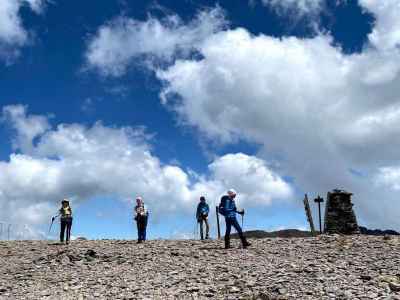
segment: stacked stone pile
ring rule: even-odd
[[[359,230],[355,213],[354,214],[353,205],[351,199],[352,194],[345,191],[335,189],[331,192],[328,192],[326,206],[325,210],[324,227],[324,232],[327,233],[354,234],[359,233]]]
[[[229,250],[222,249],[222,241],[150,241],[143,244],[137,244],[133,241],[110,240],[90,241],[76,241],[68,246],[54,244],[48,241],[28,241],[0,242],[0,299],[265,299],[400,299],[400,237],[387,238],[368,236],[328,236],[322,235],[314,238],[268,239],[252,240],[253,245],[247,250],[239,249],[239,240],[232,241],[237,248]]]

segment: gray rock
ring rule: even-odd
[[[390,287],[391,291],[396,292],[400,292],[400,284],[392,282],[389,283],[389,289]]]

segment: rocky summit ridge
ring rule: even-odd
[[[238,240],[232,241],[234,248],[229,250],[222,249],[223,241],[165,240],[156,240],[137,245],[135,241],[119,240],[73,241],[69,246],[61,245],[48,241],[18,241],[0,242],[0,299],[364,299],[400,299],[400,237],[393,237],[321,235],[317,237],[301,238],[268,238],[251,240],[252,245],[248,250],[240,249]]]

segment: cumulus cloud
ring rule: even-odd
[[[183,123],[196,128],[210,139],[230,143],[240,140],[255,142],[262,145],[259,155],[268,160],[276,159],[280,166],[279,174],[289,174],[294,177],[295,183],[301,190],[323,193],[337,186],[354,192],[356,207],[363,221],[372,226],[400,227],[397,216],[400,212],[396,197],[392,192],[396,186],[399,142],[400,65],[399,32],[400,3],[396,0],[373,1],[360,0],[359,4],[375,16],[375,24],[363,51],[358,54],[345,55],[339,47],[334,46],[330,35],[321,33],[312,38],[303,39],[294,37],[276,38],[261,34],[254,36],[244,28],[226,29],[210,33],[194,45],[200,55],[196,57],[179,56],[162,67],[151,66],[164,85],[160,94],[163,104],[177,112]],[[287,1],[264,1],[282,7],[295,7],[306,13],[320,9],[322,1]]]
[[[224,27],[226,22],[222,10],[218,7],[211,10],[203,11],[198,14],[191,22],[184,24],[178,15],[170,15],[160,20],[150,15],[146,21],[140,21],[124,17],[119,17],[100,27],[94,38],[89,41],[86,57],[88,67],[98,69],[105,75],[118,76],[124,73],[134,59],[145,60],[148,62],[160,60],[165,60],[170,61],[178,51],[182,55],[187,55],[197,48],[196,46],[205,38]]]
[[[177,212],[192,213],[193,205],[197,202],[200,195],[206,195],[214,205],[228,187],[233,186],[238,189],[240,202],[248,206],[257,205],[269,205],[273,201],[288,200],[292,194],[291,188],[262,160],[256,157],[242,154],[232,154],[217,158],[209,166],[210,174],[207,176],[186,171],[179,167],[164,164],[152,154],[149,138],[141,128],[121,127],[108,127],[98,122],[90,127],[77,124],[60,124],[55,128],[51,127],[44,116],[28,115],[25,107],[19,105],[3,107],[3,118],[15,131],[14,147],[18,151],[10,155],[9,161],[0,161],[0,218],[9,222],[37,225],[46,221],[56,210],[60,200],[66,197],[71,199],[76,206],[83,201],[98,196],[107,196],[129,202],[137,195],[142,195],[152,211],[153,217]],[[239,176],[247,179],[240,182],[235,178]]]
[[[25,5],[27,5],[36,13],[41,13],[46,0],[2,0],[0,3],[0,57],[7,61],[13,59],[18,55],[20,47],[25,46],[29,41],[29,34],[23,25],[23,22],[19,14],[20,9]]]
[[[375,184],[379,186],[383,186],[390,189],[394,192],[399,191],[400,189],[400,167],[398,166],[392,166],[390,167],[384,167],[380,168],[378,173],[376,175],[375,180]]]
[[[268,167],[265,161],[256,157],[246,155],[242,153],[235,154],[228,154],[217,159],[209,165],[213,180],[222,183],[222,186],[235,187],[240,187],[240,192],[239,199],[251,199],[254,203],[263,204],[271,204],[272,200],[281,199],[286,199],[290,197],[292,193],[290,186]]]
[[[270,7],[276,11],[279,15],[285,15],[289,14],[292,16],[300,17],[305,16],[316,15],[322,11],[325,1],[326,0],[260,0],[264,5]]]
[[[400,5],[399,1],[395,0],[376,1],[372,0],[359,0],[360,5],[375,15],[377,19],[377,21],[372,32],[369,36],[369,39],[372,45],[373,45],[381,50],[392,50],[397,48],[398,51],[400,47]]]
[[[317,190],[326,191],[336,186],[353,190],[360,200],[359,208],[370,222],[377,221],[386,226],[400,225],[394,218],[378,218],[374,211],[396,212],[394,197],[384,189],[379,190],[386,201],[376,202],[374,198],[380,193],[372,190],[371,180],[364,180],[363,185],[347,171],[352,166],[368,173],[375,172],[377,167],[395,162],[399,159],[398,152],[399,116],[398,112],[399,92],[399,53],[392,53],[390,59],[386,54],[370,49],[360,55],[344,56],[340,50],[332,46],[330,36],[322,36],[312,39],[302,40],[294,38],[278,39],[265,36],[251,36],[246,30],[237,29],[216,34],[204,43],[201,49],[204,59],[199,61],[188,60],[178,61],[166,70],[158,70],[157,75],[166,85],[162,93],[163,101],[178,112],[187,124],[193,125],[211,138],[229,142],[240,139],[263,144],[265,157],[279,156],[283,158],[281,162],[285,172],[294,176],[298,185],[307,191]]]
[[[11,124],[13,128],[18,132],[13,141],[13,148],[15,149],[20,148],[23,152],[27,153],[31,153],[33,149],[33,140],[38,136],[42,134],[48,130],[50,126],[46,117],[42,116],[26,116],[26,107],[22,106],[7,106],[3,108],[2,120]]]

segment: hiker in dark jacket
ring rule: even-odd
[[[148,220],[148,212],[147,208],[144,203],[143,199],[141,197],[137,197],[136,199],[136,203],[137,203],[134,209],[135,218],[133,219],[137,222],[138,238],[138,243],[141,243],[146,240],[146,232]]]
[[[203,222],[205,223],[206,227],[206,234],[205,238],[209,240],[209,225],[208,218],[209,210],[209,206],[206,202],[206,200],[204,196],[200,196],[200,202],[197,207],[196,216],[197,221],[200,225],[200,236],[202,241],[204,239],[203,232]]]
[[[236,214],[244,214],[243,210],[238,211],[234,200],[237,194],[235,190],[231,189],[227,191],[227,195],[223,196],[219,205],[219,211],[225,218],[226,223],[225,244],[225,248],[228,249],[230,248],[230,237],[231,227],[233,226],[236,230],[241,240],[243,248],[246,248],[251,245],[246,239],[238,222],[236,218]]]
[[[65,199],[60,203],[62,203],[62,207],[60,208],[59,213],[56,217],[59,216],[60,218],[60,242],[63,243],[64,241],[64,235],[66,231],[66,244],[69,244],[71,234],[72,222],[73,218],[72,217],[72,210],[70,206],[69,201]],[[55,216],[53,219],[54,220]]]

